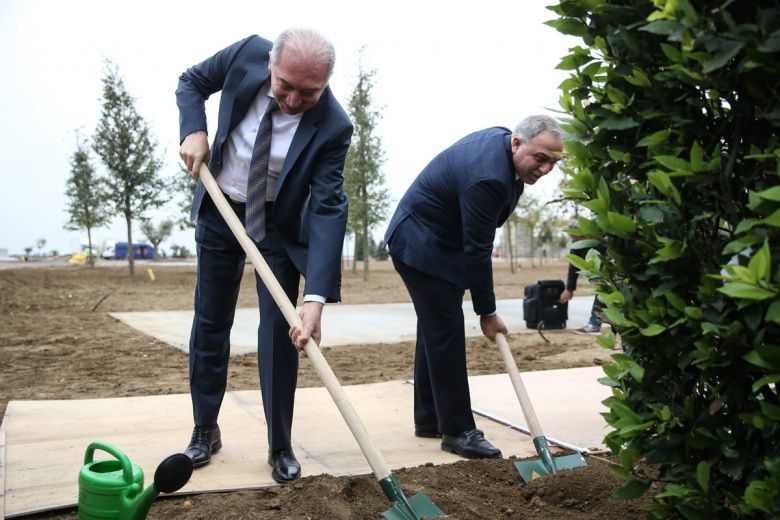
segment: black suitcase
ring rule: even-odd
[[[563,304],[559,303],[560,295],[566,289],[563,280],[540,280],[536,284],[526,286],[524,292],[523,309],[524,319],[528,328],[548,330],[565,329],[568,316],[568,302]]]

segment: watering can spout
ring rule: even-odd
[[[141,486],[137,484],[132,485],[123,491],[119,520],[141,520],[145,519],[152,504],[160,493],[173,493],[185,485],[190,479],[193,469],[192,460],[184,454],[175,454],[168,457],[158,466],[154,476],[154,482],[141,491]]]
[[[135,484],[124,490],[121,499],[121,506],[119,520],[142,520],[147,516],[152,504],[159,493],[154,485],[147,486],[143,491],[139,493],[141,487]]]

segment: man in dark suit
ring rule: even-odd
[[[519,123],[513,133],[504,128],[490,128],[470,134],[443,151],[428,164],[414,181],[400,201],[385,236],[394,265],[409,291],[418,319],[414,374],[415,387],[414,408],[415,435],[419,437],[442,437],[441,449],[469,458],[500,458],[502,453],[489,443],[475,425],[471,409],[466,366],[464,321],[462,303],[465,290],[470,289],[474,312],[479,315],[482,332],[493,341],[497,332],[507,333],[506,325],[497,314],[493,288],[491,256],[496,229],[502,225],[514,210],[525,184],[532,184],[551,171],[563,148],[560,126],[548,116],[530,116]]]
[[[332,44],[313,30],[287,29],[273,42],[253,35],[226,48],[180,75],[176,96],[180,114],[180,156],[197,180],[201,163],[207,160],[211,172],[292,302],[297,302],[301,274],[305,279],[303,304],[300,310],[303,329],[291,329],[261,279],[256,275],[260,312],[258,354],[261,389],[268,434],[269,457],[273,478],[282,484],[300,477],[300,466],[291,447],[291,431],[299,354],[310,337],[319,342],[322,305],[340,300],[340,260],[347,219],[347,200],[343,188],[343,168],[354,127],[327,85],[336,59]],[[195,426],[187,452],[196,467],[207,464],[222,445],[217,418],[226,387],[231,330],[246,256],[201,183],[197,184],[191,218],[197,218],[196,237],[198,259],[194,317],[190,340],[190,383]],[[215,92],[221,92],[217,131],[209,151],[204,101]]]

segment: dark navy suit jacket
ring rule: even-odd
[[[471,292],[474,310],[479,315],[495,312],[491,258],[496,228],[503,224],[514,209],[522,191],[523,183],[516,180],[511,151],[511,132],[505,128],[495,127],[471,133],[439,154],[423,169],[402,198],[390,222],[385,239],[392,257],[417,270]]]
[[[318,103],[304,113],[290,147],[276,186],[274,217],[276,228],[292,261],[305,278],[304,294],[324,295],[329,301],[340,301],[340,261],[349,205],[343,189],[343,169],[353,130],[350,120],[328,87],[323,93]],[[194,131],[207,131],[205,102],[211,94],[221,91],[217,129],[212,145],[209,169],[216,178],[222,169],[222,151],[229,135],[245,116],[249,107],[263,85],[270,77],[268,66],[272,43],[258,36],[251,36],[220,51],[181,74],[176,92],[177,105],[180,111],[180,141]],[[205,191],[203,184],[198,183],[192,207],[191,219],[197,217]]]

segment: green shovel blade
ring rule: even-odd
[[[447,517],[424,493],[418,493],[407,500],[411,510],[397,503],[391,508],[387,510],[383,513],[383,517],[387,520],[421,520]]]
[[[394,476],[392,474],[379,481],[380,485],[388,498],[394,503],[393,507],[387,510],[383,513],[383,517],[387,520],[422,520],[436,518],[442,518],[446,516],[424,493],[418,493],[407,500]]]
[[[553,457],[554,468],[551,470],[543,464],[542,460],[538,459],[527,461],[519,461],[515,462],[515,466],[522,478],[527,483],[541,476],[547,475],[561,470],[587,466],[585,459],[578,453],[569,455]]]

